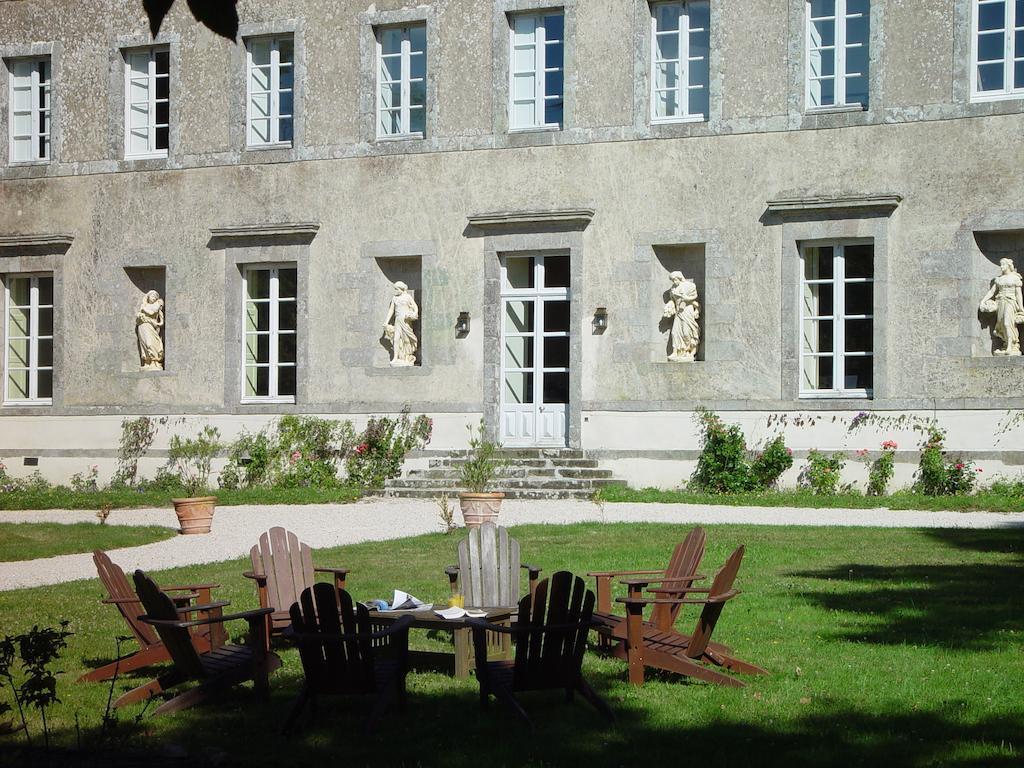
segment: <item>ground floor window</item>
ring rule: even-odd
[[[289,265],[252,265],[243,268],[243,364],[242,401],[257,401],[294,402],[296,393],[297,331],[297,269]]]
[[[5,375],[4,402],[12,404],[51,404],[53,388],[53,277],[49,274],[33,275],[8,275],[4,281],[6,315],[5,322],[4,367]]]
[[[873,390],[874,331],[873,326],[874,243],[862,241],[805,244],[801,249],[802,261],[800,331],[800,396],[837,396],[870,397]]]

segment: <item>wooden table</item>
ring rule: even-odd
[[[409,650],[410,668],[454,672],[454,677],[463,678],[468,677],[473,662],[472,637],[467,617],[456,619],[445,619],[437,615],[434,608],[425,610],[407,611],[368,611],[372,623],[389,624],[403,616],[410,615],[414,618],[411,628],[449,631],[453,633],[454,654],[436,651]],[[486,616],[481,617],[492,623],[505,623],[518,611],[517,607],[478,608],[486,612]]]

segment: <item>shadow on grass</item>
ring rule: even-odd
[[[988,530],[922,529],[922,534],[955,549],[989,553],[1016,554],[1015,562],[990,563],[870,565],[851,563],[810,571],[793,572],[789,575],[843,584],[825,589],[801,592],[802,597],[825,609],[862,615],[871,622],[832,635],[839,639],[888,645],[914,644],[975,651],[995,649],[1005,644],[1004,632],[1024,632],[1024,612],[1020,592],[1024,576],[1024,525]]]
[[[495,703],[481,711],[474,690],[410,696],[408,712],[395,715],[377,734],[363,734],[361,702],[324,701],[314,722],[307,717],[302,730],[288,741],[279,735],[281,717],[289,701],[288,692],[277,690],[269,702],[258,701],[251,691],[234,691],[212,705],[155,721],[147,717],[139,732],[116,747],[46,756],[39,751],[9,750],[0,764],[83,766],[171,765],[212,766],[247,765],[444,766],[454,768],[477,766],[634,766],[650,764],[736,766],[954,766],[958,767],[1019,765],[1024,715],[967,721],[953,704],[948,711],[864,711],[822,703],[809,706],[807,715],[773,722],[768,716],[755,721],[712,711],[678,714],[666,721],[634,703],[612,700],[619,722],[610,728],[585,702],[565,703],[557,693],[521,697],[537,726],[531,732]],[[601,692],[608,694],[602,680],[592,680]],[[82,733],[83,743],[92,743],[93,734]]]

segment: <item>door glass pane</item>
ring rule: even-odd
[[[53,340],[52,339],[39,339],[37,343],[37,357],[38,355],[37,365],[41,367],[53,367]]]
[[[245,358],[247,363],[254,364],[261,361],[258,357],[258,349],[257,336],[252,334],[247,334],[245,340]]]
[[[543,363],[545,368],[565,368],[569,367],[569,337],[549,337],[544,339],[544,354]]]
[[[255,396],[269,396],[269,368],[265,367],[254,367],[252,368],[247,368],[247,380],[248,394]]]
[[[255,39],[250,41],[249,46],[251,56],[252,64],[257,66],[262,65],[269,65],[270,61],[271,39],[266,38]]]
[[[544,305],[544,326],[543,330],[546,332],[568,332],[570,321],[570,301],[546,301]]]
[[[30,304],[30,278],[10,278],[8,282],[11,305],[26,307]]]
[[[833,284],[803,284],[804,317],[833,316]]]
[[[505,259],[506,273],[506,287],[514,289],[535,288],[535,259],[531,257],[509,257]]]
[[[802,361],[803,389],[808,390],[816,390],[821,389],[828,390],[832,389],[833,373],[833,358],[829,356],[814,357],[810,356],[805,356]]]
[[[544,258],[544,286],[548,288],[557,287],[569,287],[569,256],[549,256]]]
[[[28,374],[28,370],[14,370],[8,372],[8,377],[7,398],[11,400],[16,400],[27,399],[29,395]]]
[[[262,299],[269,298],[270,294],[270,274],[269,270],[250,270],[247,274],[247,289],[249,298],[256,299]]]
[[[297,316],[297,305],[295,301],[287,301],[279,303],[279,308],[278,327],[283,330],[295,330],[297,326],[296,324]]]
[[[534,356],[533,351],[534,339],[531,337],[507,337],[505,341],[505,365],[507,369],[514,368],[532,368],[534,364]]]
[[[270,304],[266,302],[254,303],[249,302],[246,307],[246,331],[269,331],[270,327]]]
[[[53,308],[38,309],[38,334],[41,336],[53,336]]]
[[[569,376],[568,372],[560,372],[556,373],[543,373],[543,402],[547,404],[564,404],[569,402]]]
[[[978,10],[978,29],[982,31],[987,30],[1000,30],[1004,28],[1005,20],[1005,6],[1004,2],[996,2],[979,5]]]
[[[804,275],[806,280],[820,280],[833,279],[833,249],[830,245],[820,247],[809,247],[805,249],[804,258]]]
[[[873,314],[873,284],[869,282],[863,283],[847,283],[845,286],[845,315],[869,315]]]
[[[802,339],[802,352],[832,352],[834,343],[833,320],[805,320],[803,324]]]
[[[533,393],[533,380],[534,374],[526,372],[513,372],[505,374],[505,402],[511,404],[529,404],[534,402]]]
[[[531,333],[534,329],[534,303],[531,301],[506,301],[506,332]]]
[[[29,342],[28,338],[18,339],[11,338],[8,343],[8,363],[11,368],[27,368],[29,364]]]
[[[296,358],[297,338],[295,334],[281,334],[278,339],[278,360],[282,363],[296,363]]]
[[[848,245],[844,246],[845,266],[845,278],[873,278],[873,244],[868,244]]]
[[[52,370],[42,370],[38,372],[37,385],[37,398],[52,398],[52,390],[53,374]]]
[[[278,396],[294,396],[296,392],[296,368],[293,366],[286,366],[278,368]]]
[[[871,389],[873,385],[873,356],[867,356],[849,357],[845,358],[844,389]]]
[[[26,308],[12,307],[9,313],[9,319],[8,332],[9,336],[28,336],[29,332],[29,310]]]
[[[869,352],[873,351],[873,320],[867,319],[863,320],[845,320],[845,347],[847,352]]]

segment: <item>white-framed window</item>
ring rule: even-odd
[[[297,268],[293,265],[260,265],[243,266],[243,339],[242,348],[243,364],[242,401],[294,402],[296,391],[297,331]]]
[[[51,404],[53,389],[53,349],[54,339],[53,274],[8,274],[4,280],[6,316],[5,321],[4,368],[5,373],[4,404]]]
[[[169,50],[164,48],[125,50],[125,157],[165,157],[168,151],[170,94],[169,89]]]
[[[9,157],[11,162],[31,162],[48,161],[51,157],[50,127],[51,123],[51,63],[49,57],[11,59],[8,63],[10,75],[9,80],[9,112],[10,140]]]
[[[838,241],[802,245],[802,262],[800,328],[800,396],[824,396],[870,397],[873,391],[874,329],[873,319],[874,297],[874,247],[871,241]]]
[[[806,104],[809,109],[859,105],[866,109],[868,105],[869,41],[869,0],[806,0],[806,54],[807,60],[806,83]]]
[[[981,101],[1013,97],[1024,96],[1024,0],[972,0],[972,99]]]
[[[293,35],[287,35],[246,38],[247,84],[247,147],[261,147],[292,143],[293,137],[294,103],[294,48]]]
[[[425,133],[426,93],[426,23],[396,27],[381,27],[377,31],[378,89],[378,137],[422,137]]]
[[[564,120],[564,17],[561,11],[536,14],[515,14],[510,17],[510,83],[509,124],[510,130],[545,128],[561,128]]]
[[[710,3],[706,0],[689,0],[685,2],[665,2],[652,5],[652,25],[651,116],[652,122],[663,122],[707,119],[709,106]]]

